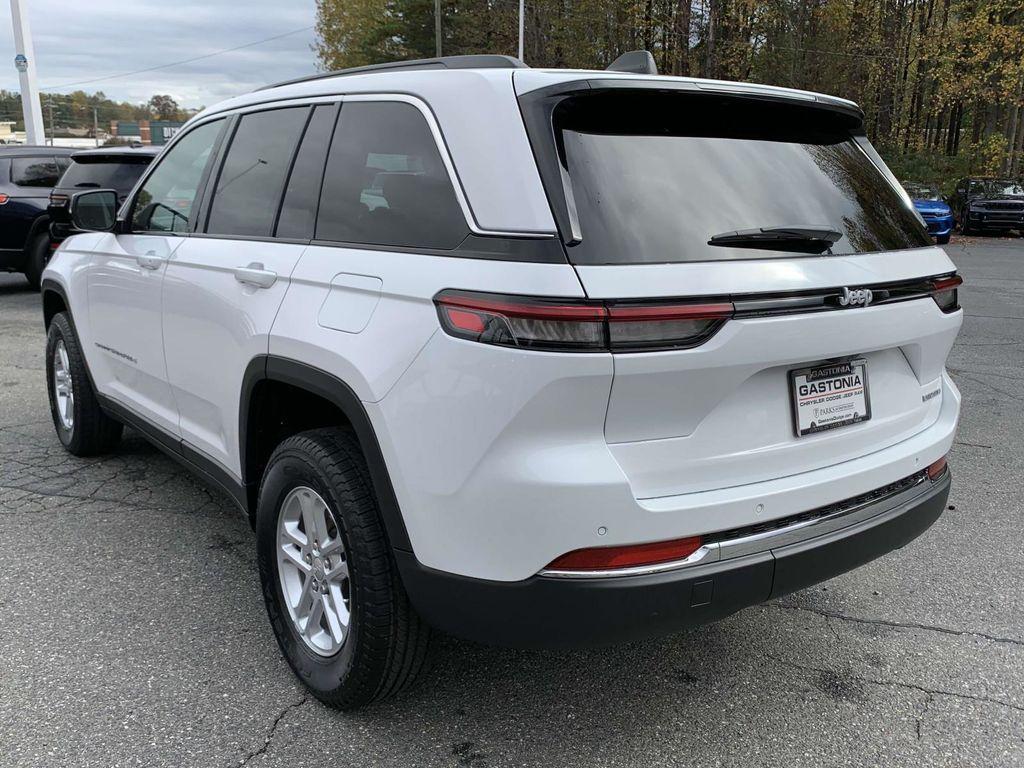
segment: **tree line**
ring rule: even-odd
[[[158,94],[143,103],[110,100],[102,91],[91,94],[78,90],[67,94],[41,93],[40,101],[48,135],[51,124],[58,136],[68,130],[91,130],[96,120],[101,131],[109,131],[111,121],[165,120],[170,121],[185,121],[199,110],[181,108],[171,96]],[[0,121],[15,122],[18,130],[24,130],[23,116],[20,93],[0,89]]]
[[[653,52],[661,73],[764,83],[829,93],[857,101],[864,110],[869,136],[899,176],[949,185],[961,174],[1017,176],[1024,172],[1024,0],[526,0],[524,58],[533,67],[603,68],[624,51],[641,48]],[[317,0],[317,52],[320,66],[328,70],[386,61],[435,56],[434,0]],[[517,53],[518,0],[440,0],[442,54]]]

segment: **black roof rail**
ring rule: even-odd
[[[375,64],[316,74],[263,86],[255,91],[261,91],[283,86],[342,76],[392,70],[466,69],[480,69],[493,68],[504,69],[527,68],[526,64],[515,57],[503,55],[459,55],[452,56]]]

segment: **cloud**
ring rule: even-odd
[[[107,76],[175,62],[269,38],[314,24],[316,0],[91,0],[87,3],[67,0],[21,0],[31,23],[40,86],[60,93],[78,89],[91,93],[100,89],[111,99],[144,102],[154,93],[169,94],[185,107],[207,106],[271,82],[297,77],[316,71],[316,57],[311,48],[315,36],[312,29],[198,61],[126,77],[100,80]],[[9,4],[0,0],[0,61],[10,62],[7,68],[0,67],[0,88],[17,91],[20,84],[12,61],[15,54]],[[78,85],[65,85],[89,80],[98,80]]]

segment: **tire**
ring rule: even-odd
[[[295,674],[321,702],[338,709],[353,709],[397,694],[411,685],[425,670],[430,652],[432,630],[413,610],[403,587],[386,536],[364,458],[355,436],[342,429],[320,429],[301,433],[283,441],[272,454],[261,482],[256,523],[258,562],[267,613],[282,652]],[[304,607],[319,599],[322,604],[312,629]],[[325,522],[325,528],[314,522],[314,547],[304,533],[310,526],[309,509],[315,520]],[[349,618],[340,639],[330,628],[340,626],[345,611]],[[310,582],[321,591],[306,592]],[[330,574],[345,571],[336,579]]]
[[[944,245],[950,243],[950,234],[946,234],[941,236],[936,237],[936,243],[940,245]]]
[[[963,212],[963,216],[960,227],[961,234],[967,236],[972,234],[972,230],[969,224],[967,212]]]
[[[32,240],[28,249],[27,259],[25,264],[24,273],[31,287],[36,291],[40,289],[42,273],[48,263],[50,255],[50,240],[48,234],[39,234]]]
[[[119,442],[124,426],[105,414],[100,408],[89,378],[83,353],[67,312],[61,312],[52,319],[48,332],[46,350],[46,375],[51,414],[59,439],[68,451],[77,456],[92,456],[108,452]]]

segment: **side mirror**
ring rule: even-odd
[[[73,195],[71,203],[71,220],[74,228],[83,231],[95,231],[100,232],[111,231],[115,228],[118,206],[118,200],[116,191],[110,190],[92,190]]]

